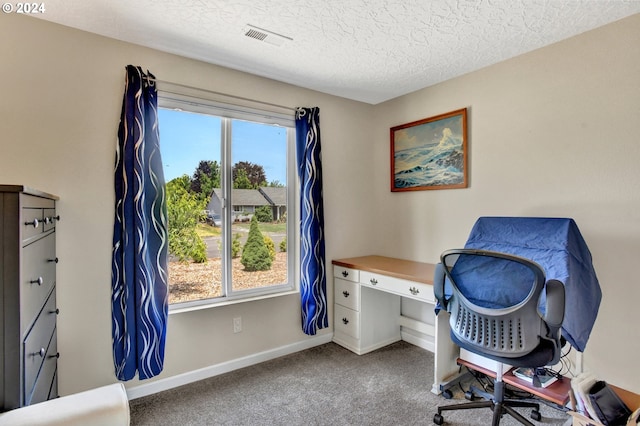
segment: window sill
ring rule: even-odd
[[[169,307],[169,315],[215,308],[225,306],[257,301],[296,294],[300,294],[298,290],[289,290],[289,291],[267,294],[251,297],[227,300],[218,301],[199,304],[194,304],[194,305],[175,308]]]

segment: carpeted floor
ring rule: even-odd
[[[156,394],[131,401],[132,425],[333,425],[430,425],[437,406],[458,401],[445,399],[430,392],[433,380],[433,353],[404,342],[399,342],[360,357],[336,344],[331,343]],[[492,412],[488,408],[444,413],[446,424],[473,426],[490,424]],[[569,417],[566,413],[543,404],[541,408],[542,421],[533,423],[547,425],[563,425]],[[505,415],[502,424],[506,426],[520,424]],[[453,397],[465,403],[462,392],[456,387]],[[523,409],[522,414],[528,418],[529,413]],[[465,390],[469,383],[463,383]]]

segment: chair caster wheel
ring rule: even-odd
[[[475,400],[474,399],[474,393],[471,391],[466,391],[464,394],[465,399],[471,401]]]
[[[530,417],[535,420],[538,421],[540,421],[542,418],[541,414],[538,410],[534,409],[531,412]]]
[[[442,415],[438,414],[435,414],[433,419],[433,423],[437,425],[441,425],[444,423],[444,419],[443,419]]]
[[[447,389],[447,390],[442,391],[442,396],[446,399],[451,399],[453,398],[453,394],[451,390]]]

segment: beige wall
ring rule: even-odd
[[[389,160],[388,127],[465,107],[469,107],[470,187],[465,189],[403,193],[389,193],[389,177],[382,173],[374,175],[375,197],[387,226],[378,228],[379,253],[434,263],[443,250],[463,246],[473,224],[480,215],[573,217],[591,250],[603,297],[597,321],[584,354],[585,367],[611,383],[640,392],[640,375],[634,372],[640,350],[640,331],[637,314],[640,289],[637,267],[640,253],[640,14],[629,18],[551,46],[376,106],[373,123],[376,127],[371,146],[379,169],[384,169]]]
[[[110,289],[110,261],[113,198],[112,169],[125,66],[130,63],[148,68],[161,79],[289,106],[320,106],[321,112],[328,259],[373,253],[434,262],[442,250],[463,244],[475,219],[482,214],[568,216],[575,218],[593,254],[604,295],[600,316],[585,355],[587,366],[612,383],[640,392],[637,376],[626,373],[640,351],[636,327],[620,325],[635,321],[640,289],[633,265],[640,256],[640,214],[638,120],[640,53],[634,42],[640,35],[640,20],[637,16],[538,51],[377,106],[358,103],[85,33],[23,16],[4,15],[0,29],[0,182],[32,186],[61,196],[58,235],[58,277],[60,369],[60,389],[63,395],[115,381],[111,358]],[[299,328],[299,303],[295,295],[170,316],[164,378],[307,340]],[[469,106],[471,185],[469,189],[395,194],[389,193],[389,126]],[[243,333],[232,334],[232,317],[243,316]],[[135,379],[126,386],[140,385]]]
[[[59,211],[62,219],[58,226],[58,301],[60,309],[58,328],[60,392],[66,394],[114,382],[111,346],[110,273],[113,214],[113,171],[117,129],[124,85],[124,67],[130,63],[149,69],[160,79],[289,106],[319,106],[321,110],[325,183],[330,190],[326,191],[327,258],[344,257],[372,246],[372,235],[368,233],[356,236],[342,228],[342,224],[355,223],[367,230],[374,220],[358,207],[367,203],[369,191],[361,190],[367,185],[372,155],[367,150],[368,137],[361,131],[370,127],[372,106],[318,93],[74,30],[35,19],[14,14],[1,16],[0,38],[0,183],[25,184],[60,196]],[[299,296],[292,295],[255,302],[171,315],[168,324],[165,371],[158,378],[164,378],[309,340],[301,331]],[[232,334],[232,317],[243,318],[243,333]],[[129,388],[150,381],[126,383]]]

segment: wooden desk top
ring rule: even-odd
[[[335,265],[377,273],[411,281],[419,282],[431,285],[433,285],[433,280],[435,269],[435,264],[419,262],[374,255],[359,257],[339,259],[331,261]]]

